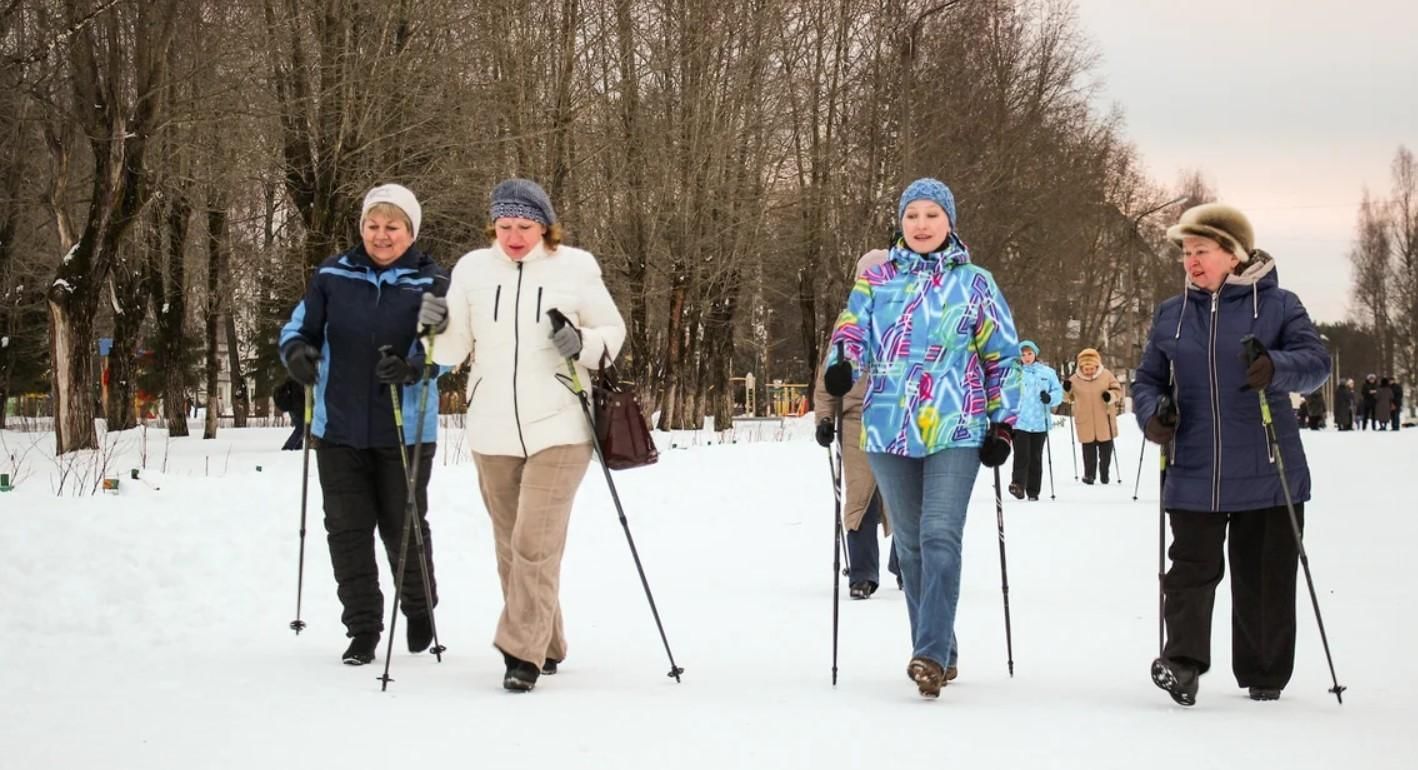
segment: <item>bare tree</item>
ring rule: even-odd
[[[1382,202],[1373,200],[1366,189],[1360,206],[1355,245],[1349,254],[1353,270],[1354,292],[1351,313],[1373,330],[1378,349],[1378,360],[1384,371],[1392,371],[1393,353],[1391,310],[1392,284],[1392,224]]]

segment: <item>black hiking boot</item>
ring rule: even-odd
[[[877,590],[878,586],[876,583],[869,581],[858,581],[852,583],[849,587],[850,595],[852,599],[860,600],[867,599]]]
[[[534,664],[514,657],[504,652],[503,656],[506,667],[503,683],[504,689],[516,692],[527,692],[533,689],[541,672],[540,668]]]
[[[1256,701],[1275,701],[1279,699],[1282,691],[1281,688],[1272,688],[1250,687],[1248,691],[1250,699]]]
[[[541,668],[541,676],[547,676],[554,675],[558,672],[558,668],[561,661],[560,659],[552,658],[546,658],[546,659]]]
[[[342,662],[348,665],[356,666],[372,663],[375,659],[380,636],[378,633],[362,633],[354,636],[342,657]]]
[[[1024,486],[1016,482],[1008,485],[1008,490],[1011,495],[1017,499],[1023,499],[1025,496]]]
[[[433,628],[429,615],[425,614],[419,616],[409,617],[406,629],[406,638],[410,653],[419,653],[429,648],[433,638]]]
[[[1174,701],[1180,705],[1189,707],[1195,705],[1197,692],[1199,687],[1199,674],[1194,668],[1163,658],[1156,658],[1151,665],[1151,676],[1154,684],[1168,692]]]
[[[1094,479],[1090,477],[1085,476],[1080,480],[1086,485],[1094,485]]]

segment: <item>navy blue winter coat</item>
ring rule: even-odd
[[[382,268],[375,266],[361,245],[323,262],[312,277],[305,296],[280,336],[281,358],[284,363],[290,343],[299,338],[321,350],[311,433],[329,443],[359,448],[398,446],[398,440],[388,385],[377,382],[375,371],[382,345],[390,345],[412,365],[422,368],[426,357],[417,333],[418,314],[423,292],[445,293],[448,273],[422,252],[412,247],[392,265]],[[416,411],[420,386],[402,385],[403,442],[413,444],[418,436]],[[438,396],[435,376],[422,386],[428,389],[428,407],[422,427],[423,442],[436,442]]]
[[[1303,305],[1294,293],[1280,288],[1272,259],[1260,251],[1244,276],[1231,277],[1216,295],[1189,285],[1186,293],[1166,300],[1159,307],[1132,388],[1135,415],[1141,427],[1155,414],[1159,397],[1171,390],[1178,406],[1180,421],[1170,450],[1163,504],[1168,510],[1236,512],[1280,506],[1285,502],[1275,465],[1271,463],[1257,394],[1244,388],[1247,367],[1241,339],[1252,334],[1268,349],[1275,373],[1266,393],[1292,497],[1297,504],[1310,498],[1310,477],[1295,413],[1289,401],[1289,392],[1309,393],[1322,385],[1330,373],[1331,360]]]

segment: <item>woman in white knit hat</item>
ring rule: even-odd
[[[324,261],[312,276],[306,294],[280,335],[281,357],[293,379],[314,391],[312,431],[324,506],[324,523],[349,645],[341,658],[348,665],[372,663],[383,627],[383,604],[373,539],[377,528],[393,572],[397,568],[407,500],[407,479],[400,446],[423,442],[415,485],[432,596],[426,596],[414,538],[410,538],[401,606],[408,620],[407,641],[411,653],[426,650],[434,638],[430,606],[436,604],[426,492],[436,445],[437,409],[427,410],[420,425],[414,417],[421,389],[437,404],[436,376],[424,378],[424,352],[415,329],[423,293],[446,283],[446,272],[413,245],[419,230],[422,209],[413,193],[399,184],[384,184],[371,189],[364,198],[360,221],[361,243]],[[396,426],[390,386],[402,389],[402,412],[407,416],[402,434]]]

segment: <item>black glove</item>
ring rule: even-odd
[[[840,398],[848,394],[853,386],[853,373],[851,363],[845,360],[841,360],[828,367],[824,375],[824,387],[830,395]]]
[[[1041,390],[1039,393],[1041,403],[1047,404],[1050,402],[1050,398],[1049,393],[1045,390]]]
[[[1072,390],[1072,386],[1071,380],[1065,380],[1062,384],[1063,389],[1066,393]]]
[[[981,463],[987,467],[997,467],[1004,464],[1010,454],[1012,443],[1012,429],[1009,425],[1001,423],[991,423],[979,451]]]
[[[1270,383],[1274,375],[1274,363],[1268,354],[1262,353],[1251,361],[1246,372],[1246,385],[1243,390],[1263,391]]]
[[[283,350],[286,367],[292,378],[304,386],[312,386],[316,384],[321,357],[318,349],[303,340],[295,339],[288,343]]]
[[[1175,404],[1170,396],[1164,395],[1159,398],[1154,415],[1150,418],[1144,427],[1144,432],[1146,439],[1160,445],[1166,445],[1172,441],[1178,421],[1178,414]]]
[[[830,447],[833,442],[835,435],[835,430],[832,418],[824,418],[816,425],[815,437],[820,446],[825,447]]]
[[[1111,400],[1111,394],[1109,391],[1105,391],[1100,395],[1102,395],[1102,399],[1105,403],[1109,403]]]
[[[376,380],[382,384],[394,384],[398,385],[416,382],[421,376],[419,368],[408,363],[405,359],[394,352],[392,346],[382,346],[380,350],[381,356],[375,367]]]

